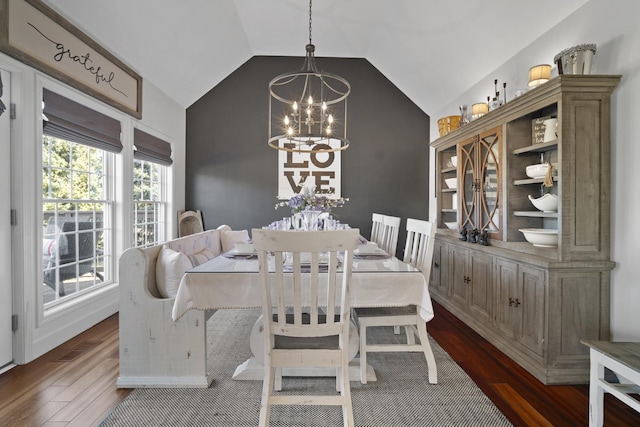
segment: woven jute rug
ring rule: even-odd
[[[438,368],[438,384],[429,384],[427,366],[423,353],[370,353],[368,363],[374,367],[378,380],[364,385],[352,379],[351,386],[355,425],[372,427],[429,426],[512,426],[509,422],[468,376],[435,341],[431,340]],[[226,427],[257,426],[260,406],[262,381],[238,381],[230,379],[236,367],[250,356],[249,337],[251,328],[260,314],[259,310],[219,310],[208,321],[208,349],[209,365],[215,379],[208,389],[136,389],[101,423],[101,427],[126,426],[220,426]],[[342,426],[341,407],[284,406],[272,408],[271,426]],[[285,378],[283,380],[283,392],[292,393],[304,389],[319,393],[335,391],[335,378]],[[399,339],[390,328],[372,328],[368,335],[371,340]]]

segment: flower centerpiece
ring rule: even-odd
[[[330,213],[333,208],[342,207],[350,199],[346,198],[329,198],[328,195],[332,194],[331,192],[323,193],[319,193],[315,191],[315,187],[303,187],[300,193],[292,197],[287,201],[280,202],[275,205],[275,209],[282,207],[290,207],[292,214],[294,214],[305,211],[313,211],[326,212]]]

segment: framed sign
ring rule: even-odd
[[[31,66],[92,96],[138,119],[142,117],[142,78],[125,64],[57,13],[38,0],[0,0],[0,50]]]
[[[341,151],[329,152],[291,152],[278,150],[278,161],[278,198],[285,200],[299,193],[303,187],[314,187],[317,193],[327,194],[329,198],[341,198]],[[340,145],[340,140],[329,140],[329,146]],[[279,141],[279,144],[285,146],[287,139]]]

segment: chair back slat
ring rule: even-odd
[[[408,218],[406,227],[407,235],[403,261],[421,270],[425,276],[428,284],[431,268],[430,262],[432,258],[434,243],[434,237],[436,229],[435,223],[418,219]]]
[[[289,231],[254,229],[252,233],[253,245],[258,253],[260,276],[262,287],[263,315],[267,337],[271,334],[295,337],[305,337],[337,335],[348,329],[348,323],[350,308],[349,289],[352,267],[352,254],[358,244],[359,229],[354,229],[331,231]]]
[[[375,242],[379,248],[392,255],[395,255],[398,241],[401,218],[398,217],[374,213],[372,215],[372,232],[370,241]]]
[[[382,243],[384,234],[384,225],[383,227],[384,219],[384,215],[376,213],[372,213],[372,227],[370,239],[371,242],[374,242],[379,245]]]

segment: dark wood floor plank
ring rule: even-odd
[[[546,386],[441,306],[434,301],[435,318],[428,323],[428,330],[430,334],[468,374],[480,388],[509,419],[516,426],[538,425],[529,423],[530,411],[518,407],[512,399],[524,401],[536,412],[544,417],[553,427],[565,427],[584,426],[588,424],[588,385],[562,385]],[[605,426],[623,427],[640,426],[640,415],[610,395],[605,396]],[[506,385],[514,390],[513,399],[510,394],[503,392]],[[490,366],[491,370],[484,367]]]

